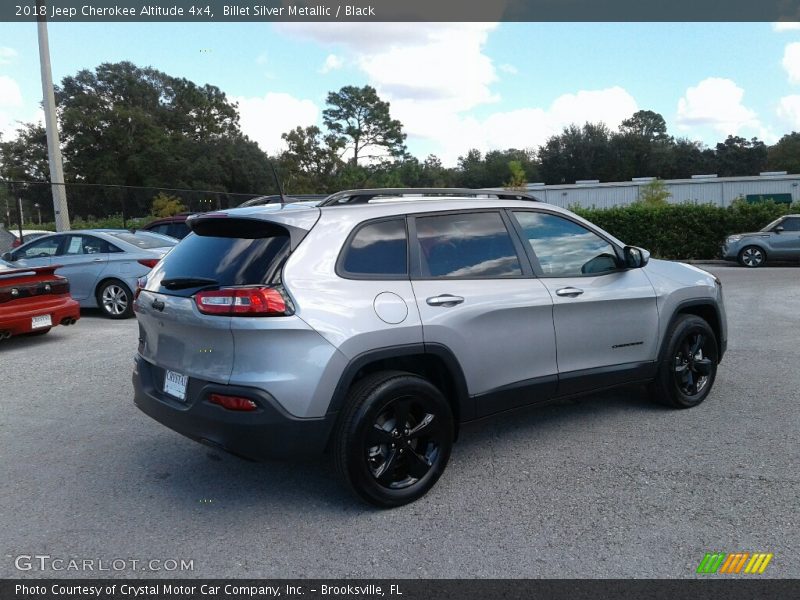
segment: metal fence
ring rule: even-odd
[[[208,190],[199,190],[136,186],[65,183],[70,219],[74,227],[84,223],[99,224],[106,226],[132,227],[153,217],[154,201],[158,198],[186,211],[199,212],[235,207],[247,200],[273,192],[247,194]],[[55,220],[51,183],[0,180],[0,222],[6,229],[27,228],[52,225]]]

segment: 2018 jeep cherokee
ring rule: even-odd
[[[398,190],[336,194],[316,207],[276,204],[200,215],[188,219],[193,232],[153,269],[137,292],[136,305],[140,334],[134,373],[135,403],[150,416],[186,436],[252,459],[330,452],[345,483],[363,499],[381,506],[397,506],[420,498],[444,472],[459,424],[532,403],[630,383],[647,382],[655,399],[680,409],[699,405],[709,394],[726,345],[727,329],[720,282],[711,274],[688,265],[649,259],[647,251],[628,246],[572,213],[517,194]]]

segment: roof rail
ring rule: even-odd
[[[361,189],[347,190],[334,193],[321,202],[319,206],[328,206],[346,204],[365,204],[376,198],[385,197],[428,197],[434,199],[446,197],[479,197],[514,200],[540,201],[539,199],[525,192],[502,190],[458,188],[373,188],[371,189]]]

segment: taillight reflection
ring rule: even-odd
[[[234,411],[253,411],[257,409],[257,404],[252,400],[245,398],[211,393],[209,400],[212,404],[216,404],[226,409]]]

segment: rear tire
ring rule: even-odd
[[[766,254],[764,250],[757,246],[747,246],[740,251],[738,258],[740,265],[750,268],[756,268],[762,266],[766,260]]]
[[[133,296],[127,285],[117,279],[114,279],[103,282],[97,289],[96,297],[98,305],[104,315],[109,318],[114,319],[125,319],[133,316]]]
[[[413,374],[396,371],[386,371],[366,376],[351,388],[335,434],[333,452],[336,469],[344,484],[356,495],[367,502],[383,508],[396,507],[415,501],[430,490],[445,470],[452,447],[454,428],[452,412],[442,393],[427,380]]]
[[[718,360],[718,347],[714,332],[706,321],[694,315],[680,315],[669,330],[666,353],[659,364],[656,379],[650,384],[649,391],[656,402],[675,408],[689,408],[699,405],[708,396],[715,380]]]

